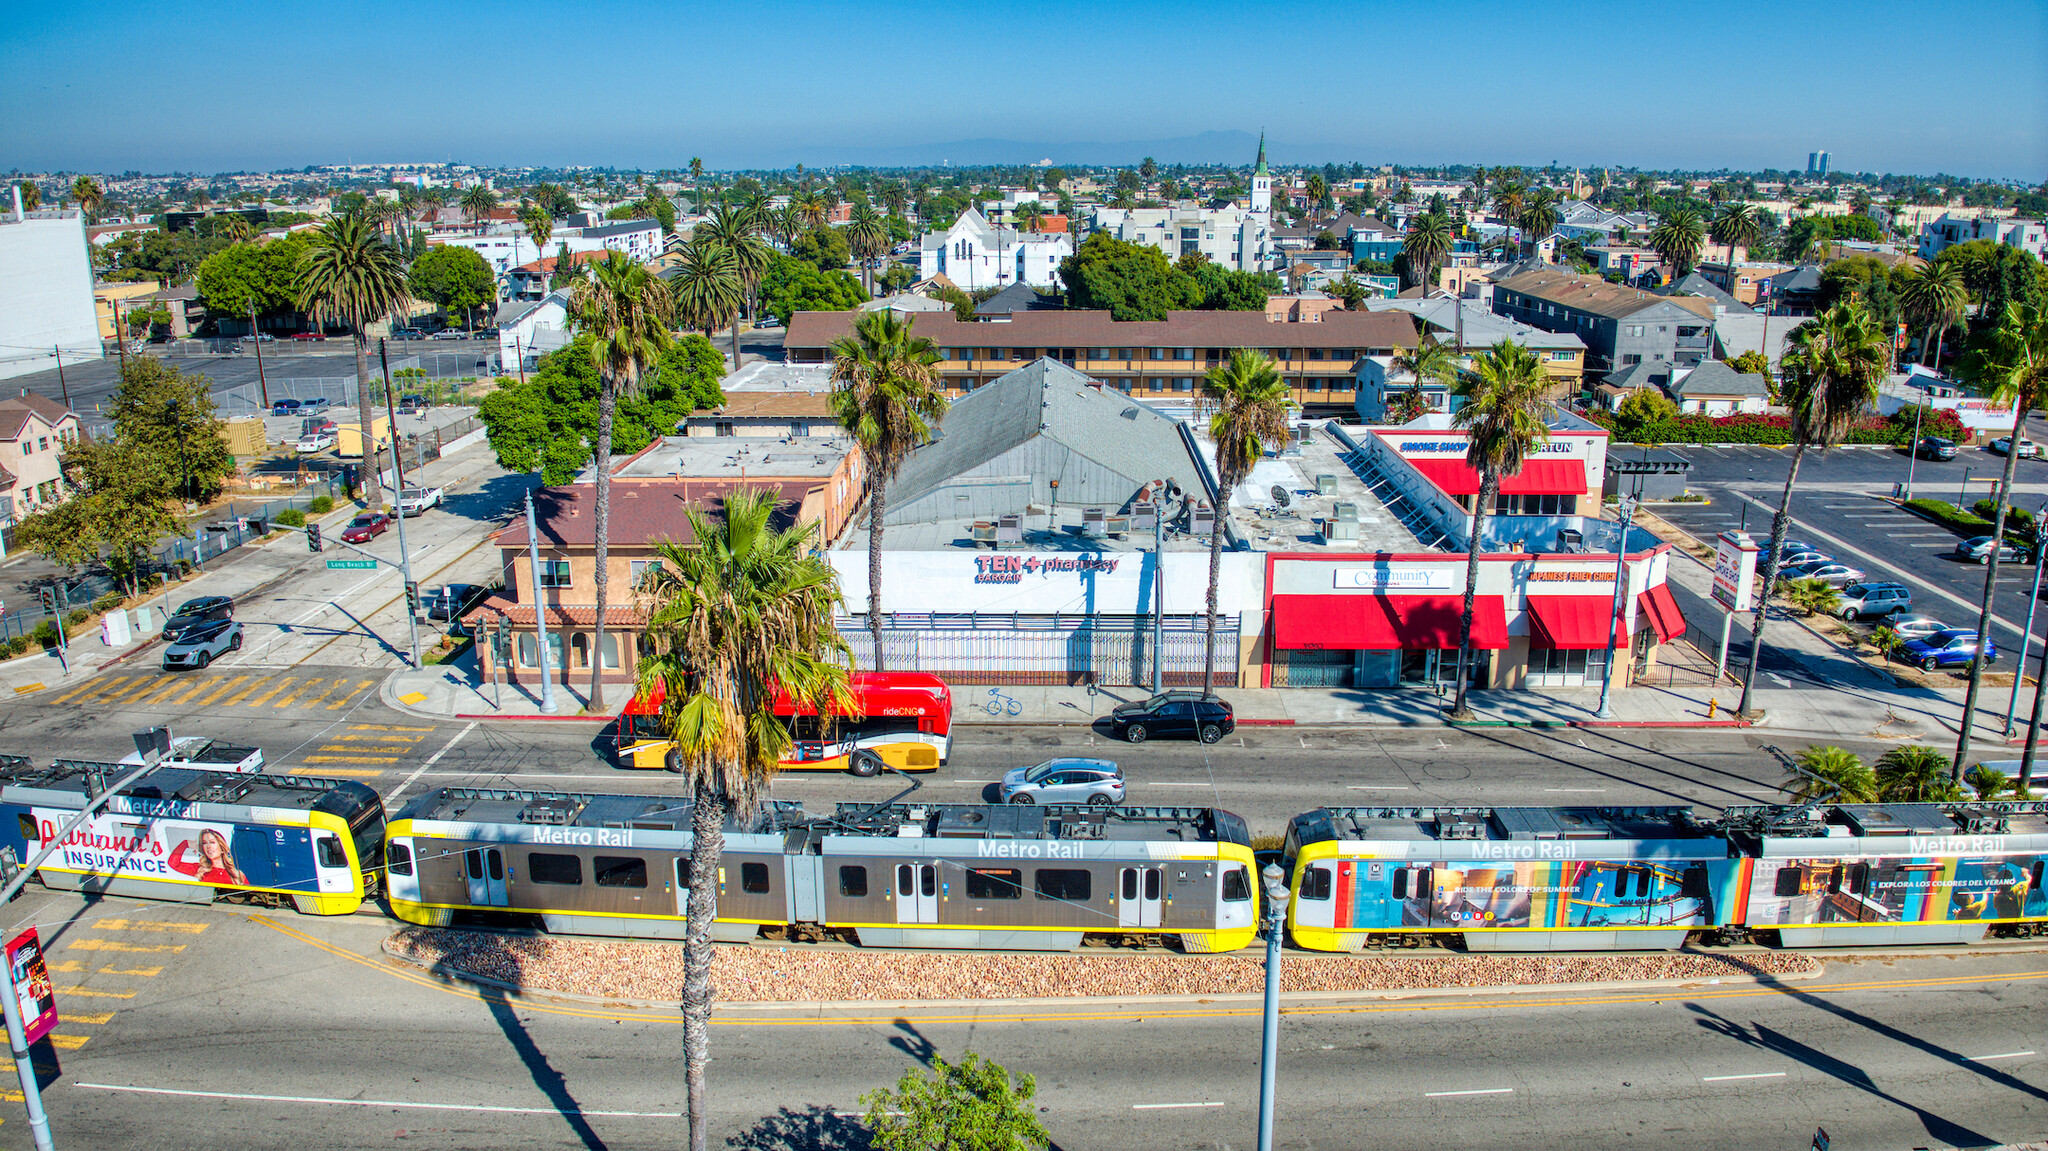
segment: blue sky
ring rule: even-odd
[[[695,154],[713,168],[944,158],[959,141],[1013,141],[979,149],[1025,163],[1089,141],[1200,152],[1178,142],[1208,132],[1268,132],[1278,162],[1549,164],[1709,168],[1798,167],[1813,148],[1830,149],[1840,169],[2043,179],[2048,170],[2048,5],[1994,0],[1648,4],[1599,2],[1133,3],[692,3],[290,4],[6,3],[0,30],[0,168],[210,171],[341,162],[417,161],[682,167]]]

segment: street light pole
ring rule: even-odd
[[[1914,430],[1909,450],[1909,471],[1904,491],[1904,498],[1909,501],[1913,498],[1912,492],[1920,440],[1921,421],[1925,406],[1924,402],[1916,405],[1916,413]]]
[[[249,309],[249,316],[251,327],[251,340],[255,348],[257,365],[259,370],[259,386],[262,406],[266,412],[270,407],[267,389],[267,378],[264,367],[260,331],[257,325],[257,314],[252,299]]]
[[[396,494],[393,502],[400,553],[400,564],[407,608],[410,664],[415,668],[419,668],[421,659],[413,583],[411,576],[403,508],[404,492],[402,461],[396,425],[395,407],[392,398],[393,391],[385,339],[379,338],[379,356],[386,389],[391,448],[394,466],[394,490]],[[366,448],[366,458],[371,454]]]
[[[1606,660],[1599,703],[1595,718],[1612,719],[1611,692],[1614,676],[1618,638],[1624,613],[1625,597],[1628,589],[1627,552],[1627,536],[1632,524],[1632,516],[1637,497],[1634,491],[1620,500],[1621,518],[1619,522],[1615,575],[1615,587],[1610,625],[1606,646]]]
[[[2028,601],[2029,607],[2021,634],[2022,643],[2015,665],[2015,678],[2009,702],[2004,731],[2005,737],[2009,739],[2013,734],[2018,694],[2025,678],[2024,670],[2043,579],[2043,564],[2048,558],[2048,548],[2043,548],[2042,528],[2043,518],[2048,516],[2048,502],[2044,502],[2036,512],[2034,549],[2036,553],[2034,577]]]
[[[1257,1151],[1272,1151],[1276,1087],[1281,945],[1289,893],[1285,876],[1278,864],[1268,863],[1261,873],[1266,899],[1265,927],[1267,931],[1261,1060],[1261,1073]]]
[[[529,541],[529,558],[534,589],[534,606],[536,618],[537,644],[536,658],[542,670],[540,713],[553,716],[558,711],[552,683],[554,669],[550,664],[545,617],[545,603],[541,575],[542,571],[538,548],[538,529],[531,488],[525,492],[525,510]]]

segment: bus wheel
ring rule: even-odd
[[[666,754],[664,760],[664,767],[668,772],[680,774],[683,770],[683,763],[678,749],[671,748]]]
[[[864,778],[871,778],[877,776],[885,766],[880,758],[868,752],[858,752],[851,757],[848,769],[852,775]]]

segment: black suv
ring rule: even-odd
[[[1108,716],[1112,733],[1133,743],[1140,743],[1153,736],[1198,738],[1204,743],[1215,743],[1235,728],[1231,705],[1214,695],[1195,691],[1168,691],[1145,700],[1118,705]]]
[[[176,642],[188,632],[204,625],[233,618],[233,600],[227,597],[209,596],[186,601],[177,608],[166,621],[161,638],[166,642]]]
[[[1916,454],[1925,459],[1946,461],[1955,459],[1957,455],[1957,445],[1951,440],[1939,437],[1924,437],[1918,442]]]

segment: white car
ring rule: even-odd
[[[441,487],[425,488],[414,488],[408,487],[401,492],[397,505],[397,510],[401,516],[409,517],[416,516],[431,508],[440,506],[444,497],[444,491]]]
[[[335,446],[337,439],[334,433],[320,432],[301,436],[296,444],[296,450],[302,454],[311,454],[324,451]]]
[[[2042,454],[2041,448],[2032,441],[2022,438],[2020,442],[2018,454],[2020,458],[2041,458]],[[2011,444],[2011,436],[2006,436],[1993,440],[1988,446],[1992,452],[2003,455],[2009,451]]]

